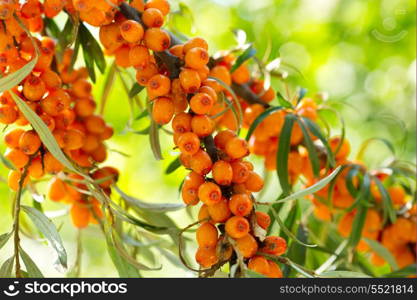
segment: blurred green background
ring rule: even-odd
[[[193,14],[183,8],[186,16],[174,19],[179,30],[188,36],[202,36],[208,40],[211,53],[237,46],[232,30],[241,29],[247,33],[248,40],[254,43],[260,57],[269,60],[279,57],[294,68],[288,68],[289,80],[292,84],[306,88],[309,96],[321,92],[327,94],[328,103],[340,111],[346,122],[347,135],[352,145],[352,159],[363,140],[374,137],[384,137],[394,144],[398,159],[415,161],[416,142],[416,3],[411,0],[321,0],[287,1],[259,0],[255,1],[231,0],[187,0],[183,2]],[[178,154],[172,151],[171,136],[161,133],[164,161],[156,161],[151,153],[147,136],[134,134],[126,131],[126,125],[130,115],[127,98],[121,83],[117,78],[108,99],[104,114],[107,121],[115,127],[115,136],[108,144],[110,152],[107,164],[115,166],[121,171],[119,186],[127,193],[150,202],[180,202],[178,187],[186,172],[180,169],[168,176],[164,175],[165,168]],[[106,251],[105,240],[97,227],[91,226],[82,232],[83,248],[81,276],[118,276]],[[153,257],[147,249],[139,250],[144,252],[143,261],[152,266],[164,265],[160,271],[143,272],[144,277],[195,276],[171,263],[175,256],[170,261],[155,248],[151,248]],[[23,246],[41,268],[46,276],[62,276],[66,274],[54,269],[51,258],[52,251],[44,245],[42,240],[35,242],[23,238]],[[76,250],[76,232],[70,223],[69,217],[65,215],[54,219],[62,234],[69,256],[70,265],[74,263]],[[9,231],[11,227],[11,193],[3,182],[0,186],[2,220],[0,224],[0,234]],[[372,166],[379,166],[391,154],[382,144],[375,143],[369,149],[365,160]],[[181,228],[193,221],[187,212],[181,211],[169,214]],[[279,193],[277,181],[273,173],[268,189],[261,197],[265,200]],[[101,98],[105,76],[100,76],[94,90],[97,102]],[[65,212],[66,207],[48,202],[43,205],[46,211]],[[0,263],[9,257],[12,251],[10,243],[0,251]],[[262,161],[252,157],[258,171],[262,173]],[[145,120],[134,125],[136,129],[147,127]],[[3,179],[7,176],[7,169],[2,165],[0,169]],[[177,10],[179,2],[172,0],[172,9]],[[193,247],[191,242],[188,252],[193,257]],[[337,120],[331,120],[337,134]],[[31,202],[30,196],[26,194],[25,201]],[[298,69],[301,75],[293,69]]]

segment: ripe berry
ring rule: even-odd
[[[209,155],[204,150],[200,149],[195,154],[191,156],[190,161],[190,167],[191,169],[199,174],[204,175],[210,172],[212,167],[212,161]]]
[[[216,248],[214,247],[208,247],[210,248],[204,247],[199,247],[196,253],[195,260],[196,258],[197,263],[199,263],[201,267],[205,268],[209,268],[213,266],[216,262],[217,264],[218,258],[216,252]]]
[[[173,103],[171,99],[166,97],[159,97],[154,101],[152,111],[152,117],[155,122],[162,125],[170,122],[174,114],[174,107]]]
[[[139,84],[143,86],[146,86],[150,78],[155,75],[158,74],[158,70],[156,64],[150,62],[146,64],[142,66],[142,65],[137,66],[136,79]]]
[[[150,49],[156,52],[161,52],[169,48],[171,41],[169,34],[165,31],[159,28],[150,28],[146,30],[145,34],[145,38],[144,38],[146,46]]]
[[[244,217],[238,216],[234,216],[227,220],[227,221],[225,225],[225,229],[228,235],[235,239],[237,239],[242,238],[248,234],[250,230],[250,226],[248,221]]]
[[[218,232],[216,227],[210,223],[209,222],[205,222],[197,229],[196,234],[196,238],[199,246],[202,247],[213,247],[216,245],[218,237]]]
[[[203,115],[204,114],[208,114],[213,106],[214,102],[210,95],[209,95],[205,93],[197,93],[191,98],[190,102],[190,106],[191,110],[197,114]]]
[[[201,201],[208,206],[210,206],[220,202],[222,198],[222,194],[220,189],[219,186],[211,182],[205,182],[199,187],[198,192],[198,196]]]
[[[70,210],[70,215],[74,226],[80,229],[87,227],[89,223],[90,217],[90,211],[86,204],[82,203],[77,203],[77,202],[72,205],[72,206]]]
[[[269,272],[269,265],[267,259],[262,256],[255,256],[249,260],[248,267],[250,269],[258,273],[262,274],[266,276]]]
[[[234,159],[238,159],[248,155],[249,149],[248,151],[248,146],[247,142],[243,139],[236,137],[230,140],[226,143],[225,150],[228,156]]]
[[[232,181],[233,175],[233,170],[231,166],[228,162],[221,160],[220,160],[213,164],[212,172],[214,180],[220,185],[230,185]]]
[[[214,139],[214,140],[216,147],[222,150],[224,150],[227,142],[233,138],[236,137],[236,133],[230,130],[225,130],[218,132]]]
[[[7,146],[11,148],[17,148],[19,145],[19,140],[21,136],[21,135],[26,131],[20,128],[15,128],[17,129],[13,129],[7,133],[6,134],[4,137],[4,141]]]
[[[168,1],[166,0],[149,0],[145,5],[145,11],[151,8],[155,8],[159,10],[164,16],[168,14],[170,10],[170,5]]]
[[[10,124],[14,123],[17,119],[18,117],[18,113],[14,107],[10,105],[3,105],[1,106],[0,107],[0,123],[5,124]]]
[[[251,257],[256,254],[256,253],[258,249],[258,244],[256,240],[251,234],[248,234],[243,237],[236,240],[236,245],[238,250],[243,257],[247,258]]]
[[[282,278],[283,276],[282,272],[279,266],[274,262],[270,260],[268,260],[269,270],[270,271],[266,274],[268,278]]]
[[[183,184],[181,194],[182,192],[182,198],[185,204],[190,205],[195,205],[199,202],[198,195],[198,189],[200,185],[204,183],[204,178],[200,175],[194,172],[191,172],[185,179]]]
[[[25,166],[26,166],[29,161],[29,157],[22,151],[18,149],[10,149],[10,148],[6,150],[5,157],[7,159],[18,169],[22,168]]]
[[[249,176],[249,171],[247,167],[243,162],[237,161],[236,162],[232,162],[231,165],[233,173],[232,182],[234,183],[238,183],[238,184],[246,182]]]
[[[199,69],[204,67],[209,61],[209,56],[206,50],[202,48],[198,47],[196,47],[187,51],[185,55],[185,62],[186,66],[195,69]]]
[[[203,38],[197,37],[196,37],[189,39],[184,45],[183,51],[186,53],[190,50],[197,47],[201,48],[207,51],[208,49],[208,44]]]
[[[197,115],[192,118],[191,123],[192,130],[196,135],[200,137],[204,137],[210,135],[214,130],[214,122],[211,118],[206,115]]]
[[[183,133],[191,131],[191,121],[192,117],[190,114],[183,112],[182,112],[174,116],[172,123],[172,127],[174,131],[174,132]]]
[[[181,152],[187,155],[193,155],[197,153],[200,149],[200,141],[198,137],[195,133],[190,132],[186,132],[186,133],[181,134],[178,140],[177,144]]]
[[[193,93],[197,92],[201,85],[201,80],[198,72],[194,70],[188,68],[184,68],[180,73],[179,77],[182,88],[188,93]]]
[[[229,86],[231,85],[231,76],[229,71],[226,67],[219,65],[211,69],[210,74],[210,76],[216,78],[220,80],[224,83]]]
[[[151,77],[148,82],[147,88],[148,94],[150,94],[152,99],[153,98],[167,95],[170,91],[171,87],[171,83],[170,79],[166,76],[159,74],[158,74]]]
[[[263,212],[257,211],[256,214],[256,220],[258,225],[262,228],[266,230],[269,226],[271,221],[269,215]]]
[[[230,199],[229,203],[229,207],[232,213],[237,216],[247,216],[252,211],[253,205],[252,201],[251,200],[247,194],[234,194]]]
[[[33,130],[29,130],[22,134],[22,135],[19,140],[19,147],[22,151],[24,153],[28,155],[34,154],[39,149],[41,145],[41,141],[37,133]]]
[[[20,171],[16,170],[10,170],[8,176],[8,185],[12,190],[17,191],[19,188],[19,182],[21,178],[22,175]],[[23,187],[24,186],[28,183],[29,179],[30,178],[26,177],[23,183]]]
[[[142,15],[142,20],[147,27],[160,27],[163,25],[164,21],[164,17],[160,10],[155,8],[147,8]]]
[[[231,215],[231,212],[229,208],[227,199],[223,197],[223,199],[219,202],[215,204],[208,206],[207,207],[208,212],[210,217],[214,222],[221,223],[225,222]]]
[[[263,246],[260,250],[265,253],[278,256],[284,254],[286,250],[287,246],[286,242],[283,238],[276,236],[267,236],[263,242]]]
[[[249,171],[249,175],[247,180],[245,182],[245,186],[249,191],[254,192],[258,192],[263,189],[264,182],[261,176],[256,173],[257,172]]]
[[[137,68],[138,67],[142,67],[146,65],[150,61],[150,57],[149,50],[145,47],[141,45],[135,45],[129,49],[129,60],[131,65]]]
[[[141,41],[143,37],[144,33],[144,30],[141,24],[133,20],[125,20],[120,26],[120,32],[122,36],[127,42],[132,43],[137,43]]]

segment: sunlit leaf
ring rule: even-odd
[[[42,273],[35,263],[27,253],[20,247],[19,250],[20,255],[25,265],[27,273],[30,278],[42,278],[44,277]]]
[[[6,244],[10,237],[12,233],[10,232],[11,233],[7,233],[0,235],[0,249]]]
[[[8,278],[12,277],[12,273],[14,260],[14,257],[11,257],[5,261],[4,262],[0,268],[0,278]]]
[[[234,64],[230,70],[230,73],[232,73],[237,69],[246,61],[255,56],[257,52],[256,49],[251,46],[245,50],[236,60]]]
[[[128,94],[129,97],[132,98],[139,94],[142,90],[144,90],[145,87],[140,85],[136,82],[135,82],[130,90]]]
[[[172,161],[167,168],[165,172],[165,174],[170,174],[177,170],[181,165],[181,162],[179,158],[178,157]]]
[[[382,183],[377,177],[373,177],[373,180],[377,186],[378,189],[382,199],[383,205],[384,214],[393,224],[396,220],[396,213],[390,195],[387,191]]]

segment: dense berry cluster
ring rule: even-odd
[[[59,5],[55,7],[53,1],[45,1],[44,6],[38,1],[28,1],[21,5],[17,4],[13,1],[2,1],[0,12],[3,20],[0,24],[1,43],[0,48],[0,70],[3,77],[14,72],[36,57],[36,49],[39,49],[38,61],[31,73],[18,85],[11,90],[0,94],[0,122],[11,128],[4,134],[4,141],[7,146],[5,156],[12,164],[14,169],[9,171],[8,184],[12,190],[18,190],[23,175],[23,186],[39,180],[48,174],[52,175],[49,191],[49,198],[54,201],[62,201],[71,205],[71,216],[75,226],[82,228],[95,220],[94,215],[101,216],[99,201],[82,192],[88,189],[81,183],[83,178],[79,175],[69,172],[47,149],[42,143],[36,131],[31,128],[29,123],[12,98],[12,92],[23,100],[43,121],[52,133],[61,149],[78,166],[84,168],[95,179],[103,179],[100,185],[109,195],[111,182],[118,177],[117,169],[109,167],[100,168],[97,164],[106,161],[107,151],[104,141],[113,136],[113,129],[98,115],[94,114],[96,104],[92,96],[92,86],[88,80],[88,73],[85,68],[75,69],[71,68],[72,50],[67,49],[59,63],[55,56],[56,42],[48,37],[30,37],[19,24],[18,19],[28,26],[29,30],[37,33],[39,27],[33,28],[34,21],[41,24],[43,11],[47,16],[58,10]]]

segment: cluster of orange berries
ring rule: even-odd
[[[16,86],[0,95],[0,123],[13,127],[4,136],[4,141],[7,146],[5,156],[15,168],[9,172],[8,185],[13,190],[17,191],[23,174],[23,186],[36,181],[48,174],[53,175],[49,189],[49,198],[54,201],[61,201],[71,204],[71,214],[74,225],[81,228],[86,226],[93,220],[90,207],[93,207],[97,215],[101,216],[98,201],[81,192],[88,190],[85,186],[79,183],[83,178],[79,175],[68,172],[64,167],[47,149],[42,143],[36,131],[30,128],[29,123],[12,98],[12,92],[20,97],[43,121],[52,133],[61,149],[74,163],[88,171],[94,179],[103,179],[100,185],[109,195],[111,182],[118,177],[118,171],[111,167],[99,168],[97,164],[106,161],[107,151],[104,141],[113,136],[113,129],[98,115],[94,114],[96,104],[92,96],[92,85],[87,81],[88,73],[84,67],[77,70],[71,68],[72,50],[67,49],[60,64],[55,59],[55,41],[48,37],[37,38],[29,36],[19,25],[17,18],[28,15],[29,11],[37,12],[39,1],[28,1],[19,7],[12,1],[2,1],[0,31],[7,39],[0,38],[0,70],[3,76],[8,76],[36,57],[36,48],[40,49],[37,63],[29,75]],[[45,0],[45,5],[52,2]],[[11,4],[5,8],[5,3]],[[16,14],[16,19],[12,13]]]
[[[399,216],[395,222],[384,224],[382,213],[382,197],[379,188],[373,180],[370,189],[374,204],[374,207],[368,209],[362,231],[362,237],[365,238],[378,241],[389,250],[396,260],[399,267],[404,267],[415,262],[415,248],[417,233],[416,205],[413,206]],[[337,177],[331,195],[331,205],[326,203],[329,192],[329,185],[310,197],[314,205],[314,212],[316,217],[324,221],[331,221],[337,212],[341,212],[341,217],[338,221],[338,231],[344,237],[348,237],[351,233],[354,220],[357,211],[354,209],[348,212],[344,211],[353,205],[355,200],[348,189],[346,179],[350,170],[349,166],[355,163],[360,165],[365,168],[360,162],[353,162],[348,160],[348,156],[350,152],[350,143],[345,139],[340,147],[338,152],[335,153],[336,165],[347,166]],[[390,175],[383,171],[379,171],[372,174],[385,185],[395,210],[400,212],[409,205],[409,198],[402,186],[391,183],[389,179]],[[361,239],[356,247],[358,251],[371,253],[372,262],[376,265],[382,265],[386,263],[384,259],[378,256],[371,248],[364,239]],[[330,146],[334,152],[341,141],[339,137],[330,138]],[[357,178],[353,177],[353,185],[357,186]],[[310,179],[310,184],[314,184],[314,179]]]

